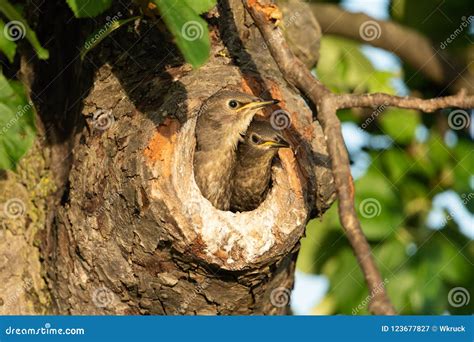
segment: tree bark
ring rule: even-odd
[[[38,230],[42,231],[40,249],[27,241],[23,242],[30,250],[27,265],[35,265],[29,273],[38,279],[30,296],[36,304],[28,313],[89,314],[287,314],[299,242],[309,218],[322,215],[334,200],[334,185],[328,162],[325,139],[319,124],[312,121],[312,112],[296,90],[285,82],[249,16],[245,12],[239,0],[219,1],[219,7],[209,14],[212,48],[209,63],[194,71],[183,61],[167,33],[156,22],[137,21],[132,32],[120,31],[104,41],[80,64],[72,55],[68,56],[71,66],[64,69],[32,72],[36,89],[47,88],[45,78],[61,71],[69,76],[54,84],[53,88],[66,87],[65,82],[77,79],[72,97],[61,101],[68,103],[45,114],[45,101],[39,106],[39,114],[43,122],[55,122],[53,112],[73,119],[74,125],[62,139],[43,141],[52,154],[46,167],[59,190],[44,195],[52,206],[42,208],[54,218],[40,223]],[[218,211],[202,197],[193,177],[192,161],[196,115],[204,99],[224,87],[236,88],[259,96],[281,99],[281,110],[289,114],[292,123],[285,132],[292,143],[294,153],[280,153],[281,162],[274,166],[272,190],[263,204],[253,212],[237,213]],[[46,5],[49,15],[67,19],[53,4]],[[39,90],[38,100],[51,100],[51,91]],[[72,21],[82,31],[74,38],[78,40],[91,29]],[[133,8],[116,7],[109,12],[133,13]],[[1,272],[5,277],[20,271],[16,266]],[[62,168],[53,167],[61,160],[67,161]],[[49,129],[57,132],[65,129],[57,125]],[[26,236],[28,225],[23,225],[21,235]],[[3,313],[22,313],[10,308]],[[64,44],[70,36],[62,35]]]

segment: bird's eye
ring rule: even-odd
[[[251,137],[251,141],[256,144],[258,144],[260,142],[260,138],[255,134],[252,134]]]
[[[234,109],[238,107],[238,102],[235,100],[230,100],[228,103],[228,105],[229,107]]]

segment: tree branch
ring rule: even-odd
[[[371,298],[369,308],[374,314],[396,314],[385,291],[380,273],[371,254],[370,247],[361,229],[354,207],[354,187],[350,171],[348,154],[344,144],[339,120],[336,114],[337,107],[333,101],[334,95],[322,84],[315,78],[299,59],[295,57],[288,47],[281,32],[277,27],[273,18],[278,17],[275,13],[280,11],[270,0],[243,0],[244,4],[260,31],[273,57],[287,81],[294,85],[306,94],[309,98],[318,108],[318,119],[321,123],[327,140],[337,192],[339,199],[339,217],[363,272],[368,286]]]
[[[343,10],[338,5],[315,3],[311,3],[310,6],[324,33],[342,36],[392,52],[414,68],[421,71],[427,78],[438,84],[448,85],[456,92],[463,88],[467,89],[468,93],[474,94],[473,77],[464,66],[458,65],[448,56],[442,58],[441,54],[445,54],[443,50],[438,51],[433,46],[431,41],[423,35],[412,29],[390,21],[377,20],[363,13],[351,13]],[[367,30],[364,35],[364,28]]]
[[[337,109],[342,109],[358,107],[369,107],[374,108],[382,105],[387,106],[394,106],[399,108],[416,109],[425,112],[433,112],[439,109],[450,107],[469,108],[474,108],[474,95],[467,96],[465,91],[463,90],[453,96],[442,97],[430,99],[422,99],[406,96],[408,97],[402,97],[390,95],[382,93],[364,94],[349,94],[335,95],[332,99]]]

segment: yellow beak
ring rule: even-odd
[[[267,146],[277,148],[286,148],[290,147],[289,143],[283,140],[279,141],[266,141],[261,145],[263,146]]]
[[[261,101],[256,101],[248,103],[244,105],[236,110],[237,112],[241,111],[245,109],[256,109],[261,108],[266,106],[275,104],[279,103],[279,100],[271,100],[267,101],[259,100]]]

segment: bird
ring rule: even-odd
[[[278,100],[264,100],[253,95],[234,90],[222,89],[205,100],[198,113],[195,132],[196,142],[193,165],[195,180],[203,196],[209,200],[216,209],[223,210],[229,210],[232,191],[232,176],[234,169],[238,144],[241,140],[254,115],[262,108],[278,103]]]
[[[232,180],[233,186],[230,209],[235,212],[250,211],[256,209],[265,198],[270,187],[272,162],[277,153],[280,148],[287,148],[291,146],[284,138],[281,131],[274,128],[270,122],[253,120],[247,130],[243,141],[239,144],[238,148],[236,164]]]

